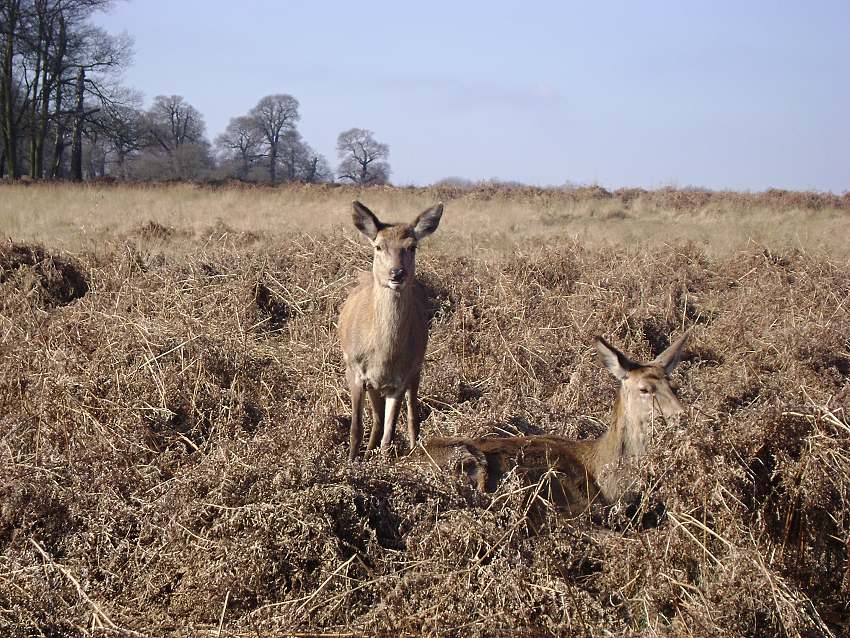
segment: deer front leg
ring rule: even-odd
[[[381,443],[381,450],[387,450],[392,442],[403,395],[403,392],[386,397],[384,425],[383,437]]]
[[[372,409],[372,427],[366,451],[370,451],[377,447],[381,437],[384,428],[385,408],[385,398],[376,390],[369,387],[368,393]]]
[[[420,431],[418,396],[418,390],[421,373],[417,373],[414,377],[406,393],[407,403],[408,436],[411,453],[415,449]]]
[[[355,374],[350,370],[346,370],[346,376],[348,380],[351,397],[352,413],[351,417],[349,461],[353,462],[356,458],[359,451],[362,440],[362,403],[364,384],[357,379]]]

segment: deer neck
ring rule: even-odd
[[[621,484],[618,479],[622,470],[620,466],[623,459],[630,457],[642,456],[645,452],[645,447],[641,437],[641,425],[640,420],[626,410],[627,402],[624,394],[625,390],[621,387],[615,403],[610,427],[602,436],[595,441],[595,450],[592,471],[604,495],[609,502],[616,500],[620,496]]]
[[[376,342],[389,345],[391,350],[393,345],[406,338],[403,328],[409,324],[409,317],[413,308],[413,282],[401,290],[392,290],[373,281],[372,309],[373,313],[373,335]]]

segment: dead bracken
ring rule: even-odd
[[[588,439],[603,432],[616,382],[598,365],[591,338],[601,333],[640,361],[653,359],[686,328],[690,343],[671,381],[686,410],[680,424],[660,427],[636,471],[645,509],[663,512],[654,525],[640,526],[615,506],[603,521],[552,515],[530,530],[527,485],[509,474],[493,494],[479,492],[462,479],[379,455],[348,464],[349,409],[334,321],[356,270],[368,264],[369,248],[340,233],[294,234],[279,243],[231,241],[225,230],[146,249],[144,269],[137,250],[116,240],[75,256],[14,244],[0,248],[0,636],[118,635],[179,636],[366,635],[821,636],[846,634],[850,593],[847,548],[850,531],[850,342],[850,266],[823,255],[756,248],[720,257],[689,243],[659,249],[584,247],[568,238],[525,244],[504,254],[453,253],[456,243],[434,241],[416,268],[435,296],[422,387],[422,437],[502,435],[533,432]]]
[[[84,296],[90,290],[86,279],[78,264],[73,259],[52,255],[40,246],[33,245],[11,243],[0,246],[0,286],[15,290],[44,307],[53,307],[68,304]]]

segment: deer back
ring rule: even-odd
[[[602,498],[594,471],[589,461],[592,456],[592,442],[575,440],[557,436],[521,436],[517,437],[486,437],[480,438],[434,437],[423,443],[417,459],[420,463],[430,463],[455,475],[464,476],[481,491],[494,492],[503,479],[515,472],[523,484],[539,486],[540,495],[573,514],[579,514],[591,503]]]

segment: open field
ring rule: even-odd
[[[598,187],[563,189],[485,187],[473,188],[406,188],[374,187],[364,190],[352,187],[315,185],[273,188],[260,186],[120,185],[3,185],[0,203],[0,232],[21,241],[36,240],[64,250],[95,249],[101,244],[150,221],[203,235],[221,218],[233,230],[263,234],[272,238],[295,232],[317,233],[348,225],[350,202],[360,196],[377,210],[414,214],[437,201],[444,201],[449,212],[435,241],[442,244],[461,237],[464,245],[501,250],[528,239],[576,240],[586,246],[663,245],[672,242],[693,242],[711,254],[726,254],[756,245],[824,252],[840,258],[850,255],[850,193],[839,196],[781,191],[750,194],[665,189],[647,192],[632,188],[610,193]]]
[[[712,195],[677,190],[607,197],[597,192],[329,188],[215,188],[180,185],[165,188],[46,186],[0,186],[0,256],[0,636],[547,635],[838,636],[850,631],[850,248],[850,201],[808,194]],[[348,225],[348,204],[357,195],[378,212],[411,216],[440,197],[447,203],[442,225],[420,250],[418,271],[433,293],[433,319],[422,387],[423,435],[507,435],[525,432],[591,437],[604,430],[617,386],[593,355],[592,338],[599,333],[639,359],[650,359],[686,327],[692,332],[685,359],[673,376],[687,413],[676,422],[658,424],[649,455],[640,462],[640,485],[658,519],[640,528],[618,507],[600,519],[549,517],[540,533],[530,531],[521,483],[509,479],[495,495],[482,495],[460,480],[383,456],[347,464],[348,405],[335,329],[336,314],[357,268],[367,268],[371,253]]]

